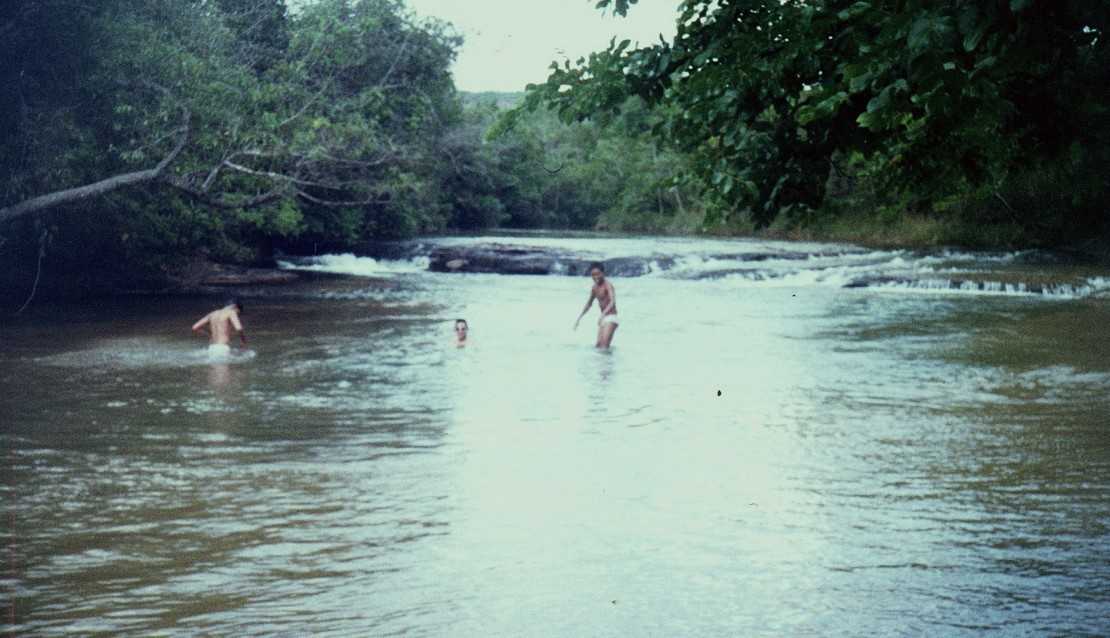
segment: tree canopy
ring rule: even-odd
[[[683,202],[681,194],[659,182],[683,160],[676,154],[656,150],[644,123],[657,117],[638,104],[612,127],[562,123],[545,109],[537,110],[516,132],[491,141],[485,134],[514,95],[488,100],[456,93],[449,69],[461,40],[445,23],[414,18],[402,0],[310,0],[289,11],[284,0],[14,0],[0,5],[0,95],[9,99],[0,109],[0,261],[0,288],[16,287],[35,278],[36,255],[45,254],[47,275],[80,279],[116,270],[126,276],[175,268],[195,257],[239,263],[265,259],[275,247],[287,250],[348,249],[365,240],[450,229],[474,230],[494,226],[588,228],[667,227]]]
[[[86,3],[22,0],[11,28],[27,37],[14,43],[14,58],[28,61],[9,82],[22,101],[18,117],[6,124],[24,152],[5,155],[6,207],[0,208],[0,221],[136,183],[156,183],[210,206],[237,210],[295,201],[324,205],[367,205],[388,195],[380,173],[401,166],[415,154],[404,147],[419,144],[451,117],[454,90],[448,70],[457,42],[436,24],[414,24],[402,11],[401,3],[388,0],[320,0],[289,21],[280,0],[150,0],[141,4],[110,0],[82,11]],[[70,30],[90,40],[78,51],[68,42],[60,48],[63,59],[84,67],[60,78],[36,65],[48,57],[39,48],[38,34],[48,38]]]
[[[1067,165],[1091,177],[1107,158],[1110,61],[1105,34],[1110,4],[1083,0],[863,0],[684,0],[680,5],[675,39],[636,48],[618,41],[574,65],[555,65],[546,83],[531,87],[526,106],[551,105],[567,120],[606,117],[633,94],[653,105],[669,105],[673,114],[655,130],[695,158],[692,172],[725,210],[744,210],[759,224],[766,225],[782,212],[822,206],[833,162],[863,158],[886,189],[902,192],[919,209],[965,188],[996,187],[1033,166]],[[636,0],[600,0],[596,5],[624,15]],[[1089,196],[1105,202],[1106,188],[1093,187]]]
[[[300,237],[348,241],[376,234],[403,233],[441,227],[450,213],[436,181],[436,146],[462,116],[449,70],[460,40],[441,22],[414,19],[400,0],[316,0],[290,15],[283,0],[105,0],[95,3],[72,0],[12,0],[0,12],[0,80],[9,99],[0,112],[0,244],[9,239],[4,257],[22,264],[43,229],[73,267],[95,260],[133,266],[136,260],[162,269],[174,253],[201,252],[218,259],[249,260],[274,239]]]

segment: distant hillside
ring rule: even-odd
[[[488,91],[478,92],[458,91],[465,106],[471,106],[479,104],[494,102],[499,109],[507,109],[515,107],[524,98],[525,92],[504,92]]]

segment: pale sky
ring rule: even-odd
[[[631,8],[625,18],[595,9],[596,0],[408,0],[407,4],[418,16],[439,18],[451,23],[465,39],[453,68],[457,88],[464,91],[522,91],[527,83],[539,83],[547,78],[551,61],[568,59],[572,62],[593,52],[605,48],[615,35],[618,42],[626,38],[644,45],[657,42],[660,32],[669,41],[673,39],[679,0],[642,0]]]

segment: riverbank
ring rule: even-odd
[[[38,271],[30,272],[17,284],[10,282],[0,290],[0,302],[6,312],[0,314],[11,314],[26,305],[36,302],[127,295],[225,296],[274,287],[286,287],[304,280],[310,275],[280,269],[276,266],[255,266],[221,263],[205,258],[174,258],[156,272],[137,272],[111,268],[98,269],[93,267],[68,276],[63,272],[56,272],[46,264]]]

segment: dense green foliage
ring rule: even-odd
[[[636,99],[614,125],[565,124],[543,109],[523,118],[518,128],[489,140],[487,132],[519,94],[460,96],[448,71],[460,41],[444,23],[415,20],[400,0],[313,0],[290,12],[283,0],[13,0],[0,8],[0,77],[9,100],[0,111],[0,256],[5,266],[3,287],[24,289],[37,270],[41,250],[52,286],[82,287],[151,277],[151,285],[195,256],[222,261],[249,262],[267,258],[271,251],[349,248],[365,240],[449,229],[474,230],[493,226],[666,229],[673,226],[684,197],[668,181],[683,169],[681,156],[655,148],[649,128],[660,119]]]
[[[661,232],[685,230],[699,226],[704,213],[692,192],[675,185],[673,177],[687,169],[684,155],[660,149],[651,132],[662,116],[649,110],[639,98],[630,98],[619,116],[604,124],[594,121],[563,123],[554,112],[545,109],[523,112],[496,108],[494,99],[479,100],[471,114],[482,119],[479,129],[490,131],[487,147],[493,162],[485,173],[496,185],[491,194],[506,207],[501,223],[512,228],[566,228],[651,231]],[[506,129],[506,117],[511,114],[512,126]],[[501,101],[503,107],[512,106],[516,101]]]
[[[0,208],[52,192],[111,182],[99,197],[71,199],[40,213],[11,215],[2,231],[12,259],[23,265],[46,229],[63,271],[91,262],[96,271],[173,266],[168,257],[204,253],[218,259],[251,260],[275,241],[295,237],[341,241],[441,227],[449,215],[448,195],[436,189],[436,146],[461,115],[448,68],[458,42],[442,24],[414,21],[396,0],[319,0],[290,17],[282,0],[148,0],[142,3],[109,0],[93,5],[72,0],[22,0],[6,5],[0,28],[19,37],[3,39],[4,83],[17,102],[4,107]]]
[[[896,0],[683,0],[675,39],[639,49],[618,42],[573,66],[554,67],[547,82],[531,89],[526,106],[551,105],[567,120],[606,118],[634,94],[672,114],[656,127],[656,134],[691,156],[692,172],[719,213],[742,212],[758,225],[767,225],[783,215],[810,218],[817,209],[829,210],[830,176],[865,187],[844,193],[832,204],[896,205],[918,213],[950,209],[955,201],[980,209],[989,222],[1005,217],[1019,226],[1060,240],[1106,222],[1108,143],[1110,139],[1110,55],[1105,36],[1110,4],[1083,0]],[[629,0],[602,0],[596,4],[623,13],[629,10]]]

